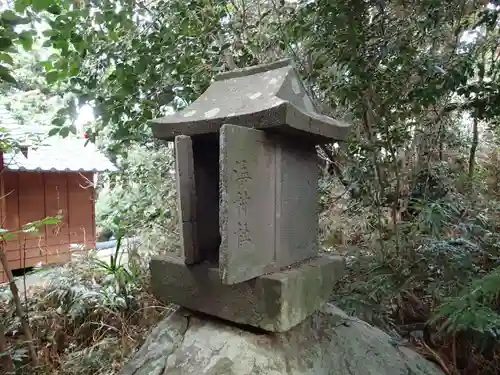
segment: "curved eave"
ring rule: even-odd
[[[169,141],[173,141],[177,135],[191,136],[212,133],[217,133],[223,124],[232,124],[256,129],[272,131],[274,130],[294,136],[306,136],[316,143],[326,143],[334,141],[344,141],[347,137],[351,127],[350,125],[326,116],[306,111],[280,99],[277,104],[259,111],[244,113],[217,116],[209,119],[197,117],[185,117],[184,114],[187,109],[173,115],[150,121],[149,124],[155,137]]]
[[[149,121],[154,136],[163,140],[173,141],[177,135],[185,135],[189,136],[212,133],[217,133],[222,125],[228,123],[236,125],[259,129],[283,124],[286,118],[286,104],[282,101],[277,104],[270,106],[259,111],[245,112],[237,114],[223,114],[210,118],[194,117],[186,117],[183,115],[184,111],[162,118]]]
[[[324,138],[328,140],[328,142],[337,141],[345,141],[347,138],[351,128],[351,125],[334,119],[327,116],[309,112],[288,103],[286,118],[286,125],[303,132],[320,138]]]

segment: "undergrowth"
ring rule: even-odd
[[[0,318],[4,323],[9,349],[16,366],[16,374],[104,375],[117,373],[123,362],[131,352],[141,344],[149,329],[171,310],[158,302],[150,293],[147,274],[136,270],[132,273],[133,277],[124,283],[120,279],[120,274],[110,270],[91,258],[87,258],[63,267],[58,267],[45,272],[41,282],[28,290],[24,301],[38,352],[40,365],[36,370],[29,366],[19,320],[15,314],[9,292],[5,290],[1,291]]]
[[[500,373],[500,230],[500,202],[489,195],[482,184],[476,182],[473,187],[462,191],[456,188],[450,189],[441,199],[419,201],[416,215],[399,223],[401,250],[397,253],[394,249],[394,238],[390,235],[385,236],[381,245],[373,242],[373,228],[366,224],[367,231],[345,239],[343,245],[347,261],[347,274],[338,285],[334,299],[335,303],[348,312],[376,325],[393,335],[408,340],[415,349],[429,359],[435,362],[448,374],[484,375]],[[447,176],[447,178],[458,180],[458,176]],[[359,210],[355,217],[362,219]],[[352,215],[346,210],[343,215]]]

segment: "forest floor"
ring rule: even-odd
[[[22,301],[28,314],[41,360],[39,375],[102,375],[116,374],[130,353],[140,346],[151,327],[172,310],[172,306],[165,306],[155,299],[150,290],[146,256],[141,258],[138,270],[131,272],[127,248],[123,247],[124,253],[116,263],[110,260],[115,254],[114,247],[90,252],[75,251],[69,264],[44,268],[16,279]],[[451,237],[446,246],[418,248],[412,261],[406,261],[400,257],[385,257],[383,261],[371,253],[346,251],[347,273],[338,285],[333,302],[348,313],[355,315],[395,337],[399,336],[426,358],[436,363],[449,375],[486,375],[500,373],[500,349],[498,345],[490,345],[488,352],[484,352],[468,335],[453,335],[443,330],[439,321],[433,323],[433,311],[444,295],[449,295],[448,288],[456,283],[456,274],[461,276],[477,272],[476,267],[486,268],[484,254],[475,254],[473,250],[461,251],[466,242]],[[26,363],[26,350],[21,328],[8,295],[7,284],[0,288],[0,316],[6,316],[6,337],[19,355],[18,362]],[[32,369],[20,367],[18,374],[33,374]],[[127,269],[120,267],[129,264]]]
[[[42,285],[48,282],[53,278],[55,273],[57,273],[57,269],[61,267],[61,265],[50,265],[46,266],[43,266],[32,271],[28,272],[24,275],[15,277],[17,288],[22,291],[31,287]],[[115,247],[108,247],[89,251],[72,251],[72,262],[77,262],[86,257],[91,256],[104,262],[110,264],[112,255],[113,257],[115,252]],[[125,250],[120,257],[119,264],[127,264],[128,260],[128,254]],[[0,283],[0,289],[2,286]]]

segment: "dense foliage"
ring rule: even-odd
[[[404,337],[451,374],[496,374],[500,349],[498,334],[500,318],[498,305],[499,251],[499,200],[500,42],[499,1],[475,0],[318,0],[312,1],[216,0],[104,0],[15,0],[0,13],[0,75],[4,92],[37,90],[37,95],[59,98],[52,117],[53,134],[69,135],[81,105],[91,105],[96,116],[89,129],[90,140],[97,143],[121,166],[121,172],[106,179],[98,207],[100,224],[120,235],[139,235],[162,244],[155,250],[165,250],[175,239],[171,149],[153,140],[146,121],[185,106],[197,97],[218,72],[288,57],[293,59],[317,107],[324,113],[353,122],[354,128],[348,143],[328,146],[319,151],[327,167],[321,182],[321,238],[326,249],[347,252],[350,272],[337,290],[337,304]],[[37,45],[42,51],[19,65],[19,46],[29,51]],[[26,102],[21,108],[45,114],[42,99],[30,108]]]

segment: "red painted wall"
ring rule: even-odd
[[[45,264],[63,263],[70,260],[70,244],[82,244],[90,248],[95,247],[95,228],[94,205],[95,191],[91,184],[93,180],[93,173],[21,172],[4,171],[1,173],[0,180],[3,199],[0,211],[1,227],[10,230],[16,229],[29,222],[36,221],[48,216],[62,215],[62,219],[59,224],[40,228],[39,234],[22,234],[8,241],[4,246],[11,270],[34,266],[40,263]],[[3,270],[0,264],[0,283],[6,281]]]

